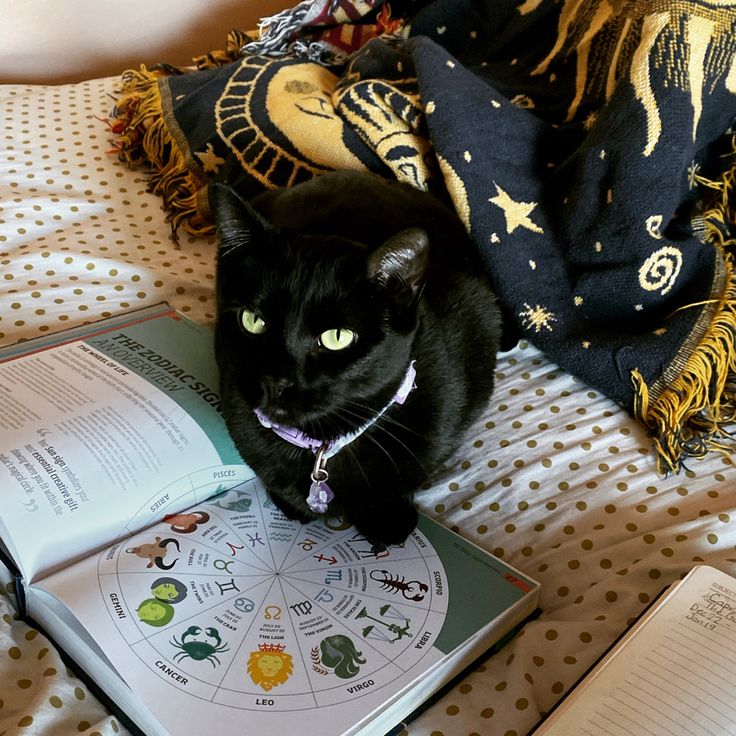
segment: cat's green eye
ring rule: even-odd
[[[252,334],[262,334],[266,329],[266,324],[262,318],[252,310],[247,309],[243,309],[240,316],[240,320],[243,327],[246,331]]]
[[[353,344],[357,336],[352,330],[345,328],[338,328],[324,331],[319,336],[319,342],[325,348],[332,351],[338,351],[346,348]]]

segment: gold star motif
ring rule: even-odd
[[[518,227],[524,227],[536,233],[544,233],[543,229],[533,222],[530,218],[531,213],[538,204],[535,202],[518,202],[512,199],[499,185],[494,182],[497,192],[496,196],[487,200],[502,209],[506,220],[506,225],[507,233],[510,234]]]
[[[522,319],[522,325],[527,329],[534,329],[537,335],[543,328],[550,332],[553,331],[552,323],[556,322],[557,319],[553,312],[543,306],[538,304],[533,307],[524,302],[524,309],[518,314]]]
[[[216,173],[220,166],[225,163],[225,159],[218,156],[214,151],[212,143],[208,143],[207,148],[205,152],[195,152],[195,156],[201,161],[205,172],[209,172]]]

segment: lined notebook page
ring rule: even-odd
[[[651,610],[535,732],[535,736],[736,736],[736,579],[708,566],[698,566]]]

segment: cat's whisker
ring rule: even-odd
[[[424,465],[417,456],[406,443],[402,441],[399,437],[381,424],[384,419],[388,419],[384,413],[374,421],[373,427],[380,430],[386,434],[394,441],[406,450],[406,451],[416,462],[419,467],[426,472]],[[390,454],[378,441],[367,432],[366,437],[373,440],[390,456]],[[395,422],[398,426],[410,431],[399,422]],[[349,407],[343,407],[342,411],[350,412]],[[353,410],[352,414],[356,416],[361,416]],[[419,434],[414,432],[412,434]]]
[[[341,407],[340,411],[350,412],[355,417],[360,420],[361,424],[365,424],[373,420],[377,420],[378,416],[376,410],[367,404],[359,402],[353,399],[351,400]]]
[[[424,464],[412,449],[398,437],[384,427],[380,426],[380,420],[376,423],[375,427],[383,431],[397,443],[406,450],[407,454],[413,458],[419,468],[421,468],[424,473],[427,474],[427,469]]]
[[[401,440],[399,436],[383,425],[386,422],[390,422],[394,425],[391,429],[399,429],[415,436],[421,439],[426,439],[427,435],[413,430],[402,423],[384,414],[377,418],[373,426],[387,435],[393,440],[404,448],[411,457],[415,459],[419,467],[426,471],[424,464],[420,461],[418,457],[405,442]]]
[[[392,454],[382,445],[378,439],[368,433],[364,435],[366,440],[369,440],[375,444],[389,459],[394,468],[400,473],[400,468]]]
[[[335,412],[336,416],[342,421],[351,426],[355,430],[368,424],[371,418],[350,409],[349,407],[345,406]]]
[[[324,437],[335,438],[340,436],[342,432],[335,421],[328,415],[317,420],[317,425],[320,437]],[[324,421],[325,429],[323,429],[323,423]]]
[[[398,472],[399,467],[390,452],[385,448],[381,444],[377,439],[368,433],[361,434],[361,437],[374,443],[389,459]],[[350,415],[357,417],[364,423],[367,420],[358,413],[350,410],[346,407],[336,410],[336,416],[347,421]],[[370,485],[370,481],[363,470],[358,461],[353,447],[349,444],[344,448],[350,451],[350,456],[354,459],[357,466],[360,470],[367,483]]]
[[[301,448],[292,445],[290,453],[290,458],[288,458],[292,461],[298,461],[300,457],[302,451]]]
[[[350,457],[352,459],[353,463],[360,473],[365,481],[366,485],[370,487],[370,480],[368,476],[364,470],[361,464],[357,454],[349,445],[345,449],[347,453]]]
[[[385,412],[377,421],[381,421],[391,423],[397,428],[401,429],[418,437],[424,439],[428,437],[427,433],[420,432],[397,420]],[[358,408],[364,408],[374,416],[373,410],[367,404],[361,404],[354,400],[351,402],[351,406]]]

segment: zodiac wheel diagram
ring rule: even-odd
[[[403,685],[424,658],[442,656],[432,647],[442,629],[447,609],[448,583],[440,558],[421,531],[414,531],[405,544],[378,551],[352,528],[328,518],[305,525],[288,520],[272,503],[256,480],[249,480],[185,512],[165,515],[160,523],[104,551],[99,557],[98,572],[101,591],[117,629],[136,656],[166,682],[202,699],[242,709],[304,710],[362,697],[395,682]]]

